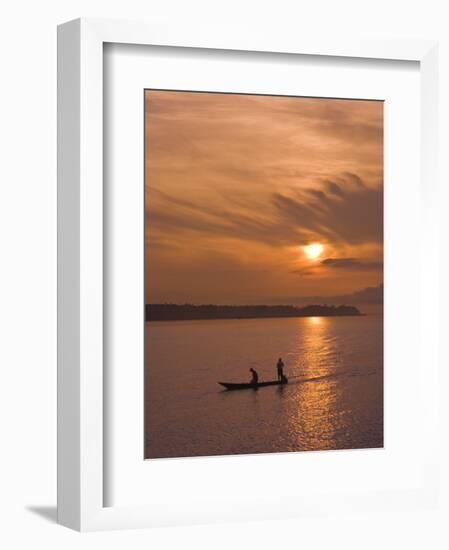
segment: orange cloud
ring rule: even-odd
[[[241,303],[263,303],[283,289],[283,295],[331,294],[349,293],[359,288],[377,285],[381,282],[381,270],[366,267],[382,264],[383,188],[383,106],[381,102],[183,92],[146,91],[145,209],[146,215],[146,302]],[[310,280],[292,277],[292,271],[310,268],[300,251],[301,246],[313,240],[327,243],[327,258],[356,258],[360,269],[337,269],[335,264],[321,264],[322,270]]]

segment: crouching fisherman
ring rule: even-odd
[[[251,382],[250,383],[254,385],[257,385],[258,383],[258,373],[254,370],[256,369],[251,368],[249,369],[252,374]]]

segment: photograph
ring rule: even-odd
[[[148,89],[144,90],[144,193],[145,209],[144,270],[144,459],[384,448],[383,305],[384,101],[376,100]]]

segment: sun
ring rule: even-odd
[[[323,244],[317,243],[313,243],[304,247],[304,251],[306,255],[309,259],[316,259],[320,257],[323,252],[324,248]]]

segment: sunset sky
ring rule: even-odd
[[[280,304],[348,298],[355,293],[354,302],[379,301],[383,270],[383,102],[366,101],[159,91],[145,91],[145,143],[146,303]]]

